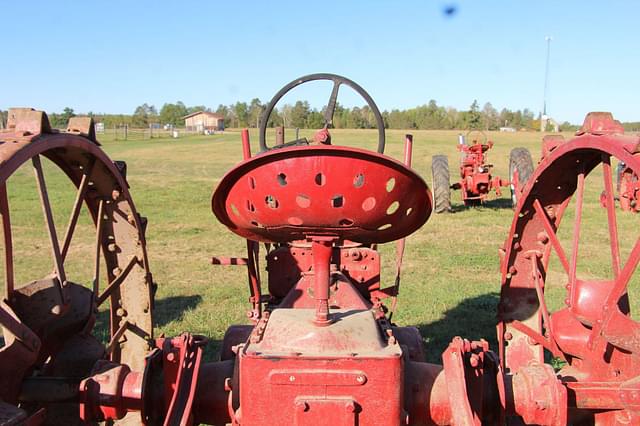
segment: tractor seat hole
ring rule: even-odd
[[[299,226],[303,224],[303,222],[301,218],[295,217],[291,216],[293,217],[289,217],[287,220],[290,225]]]
[[[326,182],[326,178],[324,174],[322,173],[317,173],[315,176],[315,183],[319,186],[324,186]]]
[[[405,213],[407,217],[408,216],[412,213],[413,210],[410,206],[406,211]]]
[[[387,192],[391,192],[394,188],[396,183],[395,178],[391,177],[386,183],[386,190]]]
[[[386,224],[379,226],[377,229],[381,231],[384,230],[386,230],[392,227],[392,224]]]
[[[348,218],[344,218],[339,221],[339,225],[342,226],[352,226],[354,223],[354,221]]]
[[[231,203],[230,208],[234,215],[239,216],[240,216],[240,214],[237,208],[233,203],[232,205]]]
[[[249,200],[247,200],[246,204],[247,210],[251,212],[255,212],[255,207],[251,201]]]
[[[287,178],[286,174],[282,173],[279,173],[277,176],[278,184],[279,182],[280,186],[286,186],[287,184]]]
[[[370,211],[375,207],[376,203],[376,199],[373,197],[369,197],[365,199],[362,204],[362,209],[367,212]]]
[[[395,213],[398,209],[399,207],[399,203],[398,201],[394,201],[387,209],[386,211],[387,215],[391,215]]]
[[[255,189],[256,187],[256,183],[255,179],[251,176],[249,176],[248,179],[248,181],[250,189]]]
[[[355,188],[359,188],[363,186],[364,184],[365,178],[364,174],[361,173],[355,176],[353,184]]]
[[[299,194],[296,198],[296,202],[299,207],[303,208],[307,208],[309,207],[311,203],[311,199],[307,195],[303,194]]]
[[[331,202],[332,207],[337,208],[343,207],[344,203],[344,199],[343,195],[336,195],[332,197]]]
[[[277,199],[273,196],[271,195],[267,195],[265,198],[265,202],[268,207],[272,209],[276,209],[279,207],[279,203]]]

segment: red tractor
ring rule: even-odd
[[[501,187],[510,186],[513,207],[517,204],[518,188],[522,187],[533,171],[533,165],[529,151],[525,148],[516,148],[511,151],[509,167],[510,181],[491,175],[492,164],[488,163],[488,157],[487,153],[493,146],[493,142],[487,140],[486,133],[479,131],[469,131],[466,136],[459,135],[457,148],[460,152],[460,180],[451,186],[448,162],[446,155],[436,155],[432,157],[432,178],[434,201],[434,212],[439,213],[451,211],[450,189],[461,190],[463,204],[467,206],[476,206],[485,202],[491,192],[495,190],[497,198],[501,196]],[[466,139],[471,139],[472,143],[468,144]]]
[[[640,259],[640,242],[636,241],[626,263],[621,263],[613,203],[608,203],[613,277],[578,276],[578,244],[574,242],[568,258],[556,233],[567,205],[575,193],[574,235],[580,231],[585,175],[602,165],[607,200],[612,201],[611,156],[615,156],[636,172],[640,171],[639,139],[585,129],[583,134],[557,148],[538,168],[523,189],[505,246],[501,251],[502,288],[497,317],[498,353],[491,352],[485,340],[469,341],[455,336],[442,353],[442,366],[425,362],[423,342],[416,328],[397,325],[391,321],[399,289],[405,238],[426,223],[432,209],[431,193],[422,178],[410,168],[412,137],[406,137],[403,162],[384,156],[384,129],[380,126],[377,152],[331,144],[329,129],[339,85],[349,85],[366,98],[380,122],[382,117],[364,89],[343,77],[323,73],[295,80],[288,87],[321,78],[335,82],[323,126],[313,141],[297,140],[270,148],[266,143],[266,119],[278,100],[277,95],[267,108],[260,130],[260,153],[252,157],[247,130],[243,134],[243,160],[222,178],[210,203],[216,218],[247,242],[246,257],[214,257],[213,264],[247,266],[250,293],[249,325],[234,325],[226,331],[218,361],[202,361],[206,338],[186,333],[174,338],[152,336],[153,284],[145,247],[145,220],[137,213],[129,192],[125,164],[112,162],[98,146],[90,119],[73,119],[65,133],[52,131],[44,112],[11,109],[7,131],[0,132],[0,206],[4,248],[5,296],[0,305],[0,320],[4,337],[0,355],[0,425],[91,424],[102,421],[146,425],[407,425],[638,424],[640,420],[640,325],[629,316],[627,287]],[[53,272],[19,286],[14,277],[13,239],[22,229],[12,227],[7,192],[7,179],[26,161],[32,164],[51,245]],[[41,160],[44,156],[60,167],[78,189],[62,244],[58,241]],[[94,280],[81,284],[66,263],[68,246],[84,203],[95,226],[95,246],[91,248]],[[555,254],[567,273],[566,307],[550,312],[544,295],[549,259]],[[381,282],[379,244],[397,240],[396,277],[391,284]],[[107,307],[110,325],[106,345],[95,337],[94,327],[99,306]],[[263,294],[259,263],[261,242],[266,249],[268,280]],[[100,259],[107,265],[109,283],[99,283]],[[545,353],[563,361],[554,370]]]

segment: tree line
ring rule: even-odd
[[[394,129],[471,129],[496,130],[502,127],[510,127],[519,130],[540,130],[540,117],[535,115],[530,109],[514,110],[504,108],[499,111],[488,101],[481,107],[475,99],[468,110],[460,110],[450,107],[439,106],[434,99],[426,104],[405,110],[395,109],[382,111],[385,128]],[[219,105],[215,110],[204,105],[186,106],[183,102],[165,103],[158,112],[156,106],[145,103],[137,107],[132,114],[100,114],[89,112],[88,115],[109,128],[120,125],[142,128],[155,124],[160,125],[184,126],[184,117],[189,114],[200,111],[214,112],[224,117],[226,127],[258,127],[263,113],[266,107],[257,97],[248,102],[239,102],[229,105]],[[321,128],[324,124],[324,108],[320,110],[311,107],[308,101],[298,101],[293,104],[286,104],[274,110],[269,118],[268,127],[283,126],[290,128]],[[334,128],[368,129],[377,127],[375,117],[368,105],[349,108],[337,103],[332,123]],[[68,107],[61,113],[49,113],[50,124],[56,128],[63,128],[71,117],[77,115],[72,108]],[[626,131],[640,131],[640,122],[622,123]],[[565,122],[560,125],[560,131],[575,131],[581,126]],[[6,121],[6,111],[0,111],[0,124]]]

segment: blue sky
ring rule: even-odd
[[[579,123],[589,110],[609,110],[622,121],[640,121],[638,108],[640,59],[640,1],[426,1],[355,0],[306,2],[278,1],[102,1],[83,2],[16,1],[2,3],[3,52],[0,58],[0,110],[12,106],[31,106],[56,113],[68,105],[79,112],[132,113],[136,106],[146,102],[161,107],[163,103],[182,100],[185,104],[215,106],[259,98],[265,102],[283,85],[301,75],[316,72],[340,73],[363,85],[382,109],[414,107],[435,99],[439,104],[466,110],[474,99],[501,108],[542,110],[547,34],[552,37],[547,111],[558,120]],[[329,96],[330,87],[322,84],[298,92],[284,102],[305,98],[319,109]],[[355,95],[344,94],[338,101],[349,106],[362,104]]]

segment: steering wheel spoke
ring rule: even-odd
[[[333,115],[334,117],[337,102],[337,98],[341,82],[334,79],[334,84],[331,95],[327,104],[324,115],[325,124],[325,128],[327,128],[333,124]]]

